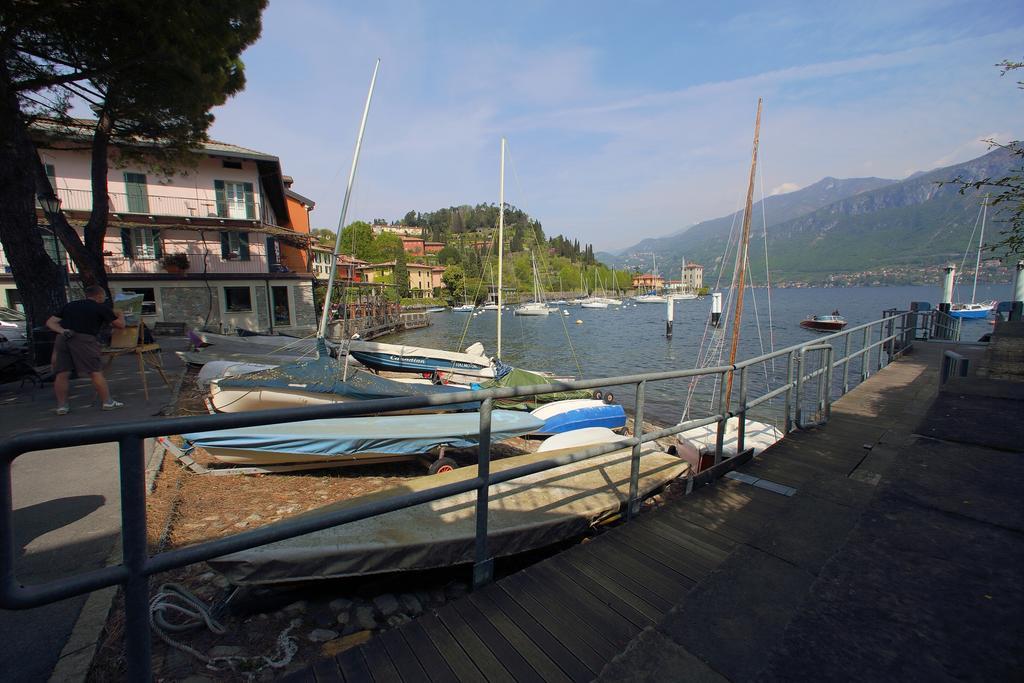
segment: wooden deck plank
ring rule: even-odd
[[[543,678],[489,620],[470,599],[461,599],[452,603],[453,607],[494,656],[516,681],[523,682],[542,683]]]
[[[360,646],[343,652],[335,656],[335,661],[339,669],[342,673],[346,681],[353,682],[361,682],[373,680],[366,663]]]
[[[660,523],[669,525],[683,532],[687,535],[710,548],[710,553],[723,553],[727,556],[737,547],[738,543],[726,536],[674,514],[675,507],[663,507],[658,509],[652,518]]]
[[[592,648],[579,638],[573,636],[561,641],[553,634],[561,630],[547,611],[540,608],[529,611],[518,603],[504,590],[499,586],[492,584],[474,595],[484,596],[500,609],[541,648],[575,681],[592,681],[602,668],[604,661]]]
[[[672,601],[662,598],[642,584],[635,581],[627,575],[604,562],[599,562],[595,560],[587,561],[586,557],[578,553],[566,553],[566,561],[611,591],[630,601],[634,608],[656,622],[666,612],[672,609]]]
[[[615,646],[625,645],[640,629],[606,605],[594,599],[595,597],[545,562],[535,566],[525,573],[524,579],[537,587],[543,587],[557,595],[563,605],[589,624],[593,628],[597,628]]]
[[[444,654],[439,651],[430,639],[419,620],[414,620],[398,629],[417,658],[430,680],[439,683],[455,683],[458,679],[446,661]]]
[[[338,666],[336,661],[332,658],[324,658],[314,662],[312,668],[312,672],[315,678],[318,683],[336,683],[340,681],[345,681],[345,678]]]
[[[666,568],[647,562],[645,557],[629,548],[619,544],[603,543],[589,543],[581,550],[582,554],[600,563],[605,563],[623,574],[648,587],[663,599],[671,603],[695,585],[693,581],[683,582],[677,574]]]
[[[459,643],[438,618],[433,614],[425,614],[417,620],[436,649],[440,652],[458,680],[463,681],[483,680],[483,675]]]
[[[451,602],[437,611],[437,616],[488,681],[504,681],[512,683],[515,679],[495,656],[456,610]]]
[[[313,670],[310,668],[304,668],[289,674],[279,679],[283,683],[317,683]]]
[[[731,552],[732,548],[724,550],[703,540],[705,535],[692,525],[674,524],[661,516],[652,516],[649,520],[645,520],[644,528],[660,535],[667,535],[678,545],[687,549],[694,557],[711,568],[717,567]]]
[[[398,673],[403,681],[422,681],[427,679],[426,673],[410,647],[400,633],[395,630],[388,630],[375,637],[382,643]]]
[[[564,643],[579,639],[597,654],[599,669],[616,654],[617,649],[600,633],[565,607],[562,600],[554,600],[547,590],[536,591],[533,585],[523,581],[521,575],[513,575],[502,580],[499,585],[521,606],[533,615],[538,610],[551,617],[545,625],[557,639]]]
[[[378,683],[401,683],[401,678],[379,636],[370,639],[359,648],[362,652],[368,669],[374,681]]]
[[[624,538],[642,551],[649,555],[653,554],[668,562],[667,566],[693,580],[698,581],[719,565],[722,558],[717,561],[712,561],[695,551],[691,545],[678,540],[678,536],[667,529],[650,525],[638,525],[628,534],[624,534]]]
[[[618,591],[609,590],[605,585],[578,569],[569,562],[559,563],[546,563],[551,570],[559,572],[568,580],[574,582],[589,593],[597,600],[641,630],[654,623],[655,619],[647,615],[633,606],[630,600],[624,597],[629,595],[627,591],[619,589]]]

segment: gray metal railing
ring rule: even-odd
[[[490,486],[524,476],[630,447],[632,451],[628,499],[624,509],[628,520],[639,510],[638,479],[642,444],[717,422],[715,465],[708,472],[691,474],[686,490],[720,476],[750,456],[744,452],[747,411],[783,395],[785,431],[821,423],[828,418],[834,390],[832,379],[834,368],[844,367],[839,395],[849,390],[848,373],[850,361],[860,357],[862,381],[871,374],[871,354],[877,354],[876,369],[883,367],[883,350],[891,360],[911,347],[920,323],[907,312],[887,312],[885,318],[728,366],[629,375],[603,379],[568,381],[541,385],[345,403],[283,410],[160,419],[17,435],[0,443],[0,607],[11,609],[33,608],[114,585],[123,586],[126,618],[125,632],[129,681],[151,679],[148,578],[157,573],[466,492],[477,491],[473,585],[478,588],[493,578],[493,561],[488,548],[488,503]],[[474,478],[364,503],[355,507],[280,521],[257,529],[149,556],[147,550],[144,439],[149,437],[407,410],[481,400],[478,470]],[[123,563],[25,587],[17,583],[13,526],[12,463],[17,457],[33,451],[116,441],[119,451]],[[519,397],[560,391],[628,386],[635,386],[634,435],[616,443],[597,445],[497,472],[490,471],[491,412],[494,399]],[[739,372],[739,391],[732,405],[726,405],[721,393],[716,414],[645,433],[643,427],[645,391],[648,382],[714,375],[722,387],[729,374]],[[749,368],[782,357],[787,358],[786,383],[751,399]],[[815,399],[819,420],[806,422],[800,405],[806,381],[820,377]],[[738,416],[736,453],[743,457],[723,458],[726,420]],[[825,360],[819,368],[804,372],[808,356],[820,352]],[[844,338],[845,354],[836,360],[833,342]],[[863,339],[860,349],[850,352],[851,339]]]

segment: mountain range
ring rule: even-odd
[[[960,164],[914,174],[902,180],[869,177],[845,179],[827,177],[800,190],[768,197],[753,205],[750,247],[751,267],[763,277],[765,256],[764,237],[766,230],[773,281],[812,284],[850,282],[854,273],[888,281],[914,281],[909,273],[938,266],[963,255],[978,218],[982,196],[975,192],[960,194],[958,185],[941,183],[958,177],[967,180],[1004,176],[1012,170],[1016,157],[1001,147],[975,159]],[[704,283],[714,285],[732,229],[740,230],[743,211],[702,222],[668,236],[647,239],[615,253],[598,253],[595,258],[613,267],[650,271],[652,254],[656,255],[661,275],[678,280],[682,258],[705,266]],[[999,228],[990,213],[985,242],[995,241]],[[727,272],[731,272],[733,255],[728,256]]]

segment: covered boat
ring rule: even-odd
[[[827,332],[834,332],[842,330],[848,323],[844,318],[836,313],[828,315],[817,315],[809,316],[800,322],[800,326],[808,330]]]
[[[467,348],[465,352],[456,352],[430,348],[356,340],[348,342],[348,351],[350,355],[364,365],[375,370],[399,372],[428,373],[436,371],[456,371],[460,374],[485,379],[494,377],[491,359],[485,355],[483,345],[476,343]]]
[[[478,446],[479,440],[479,412],[456,414],[384,416],[324,419],[224,430],[182,434],[188,446],[200,446],[214,457],[225,463],[260,465],[342,460],[378,462],[412,457],[441,447],[466,448]],[[521,412],[497,410],[492,413],[491,440],[498,441],[532,432],[543,425],[541,420]]]
[[[398,382],[350,367],[345,368],[345,361],[325,356],[308,361],[302,361],[252,373],[213,380],[210,385],[210,395],[213,406],[218,412],[242,412],[254,410],[297,407],[350,401],[443,394],[462,391],[463,388],[440,385]],[[422,410],[433,412],[440,410],[475,410],[479,404],[475,402],[431,407]]]
[[[210,564],[236,585],[281,583],[443,567],[472,562],[474,557],[476,491],[469,492],[209,560]],[[628,498],[632,448],[628,448],[491,486],[488,503],[488,551],[496,558],[546,546],[583,533],[590,527],[618,514]],[[340,510],[477,477],[477,468],[472,466],[429,477],[403,482],[401,486],[333,504],[307,513],[311,515]],[[689,466],[677,457],[656,450],[653,444],[646,444],[640,459],[639,494],[642,498],[689,471]],[[494,460],[489,467],[494,472],[579,451],[580,446]]]

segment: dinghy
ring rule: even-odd
[[[326,461],[377,462],[408,458],[444,447],[469,448],[479,445],[479,413],[443,414],[425,416],[384,416],[324,419],[215,431],[182,434],[188,448],[199,446],[220,461],[231,464],[264,465]],[[498,410],[492,413],[491,440],[495,442],[532,432],[543,424],[540,420],[522,412]]]
[[[430,348],[356,340],[351,340],[348,344],[348,353],[366,367],[380,371],[431,373],[435,371],[458,371],[460,375],[475,377],[479,381],[495,377],[491,359],[485,355],[483,346],[478,342],[470,346],[463,353]]]
[[[281,583],[444,567],[472,562],[474,554],[476,491],[472,491],[210,560],[209,564],[237,585]],[[488,503],[488,551],[494,557],[503,557],[545,546],[580,535],[592,526],[617,515],[629,497],[632,448],[627,448],[491,486]],[[677,457],[656,450],[651,443],[640,454],[638,495],[643,498],[689,471],[689,466]],[[306,513],[310,515],[352,508],[362,504],[477,477],[476,465],[444,473],[404,482],[401,486],[337,503]],[[494,460],[490,465],[491,473],[579,451],[579,446]]]
[[[589,428],[607,428],[613,430],[622,430],[626,424],[626,415],[622,405],[594,399],[573,399],[550,402],[534,410],[530,414],[543,421],[544,425],[535,431],[534,435],[545,436]]]

